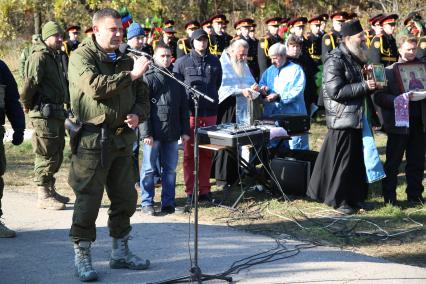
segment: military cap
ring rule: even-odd
[[[291,18],[281,18],[280,24],[283,25],[288,24],[288,22],[289,22]]]
[[[353,12],[351,12],[347,14],[347,17],[346,21],[348,21],[352,20],[356,18],[358,18],[358,17],[357,13]]]
[[[210,18],[211,22],[214,23],[212,22],[223,23],[229,23],[229,21],[227,21],[226,16],[223,14],[217,14],[219,15],[215,15]]]
[[[329,15],[325,13],[323,15],[322,13],[319,17],[322,19],[320,20],[325,22],[328,21],[329,17]]]
[[[293,27],[297,27],[306,25],[306,24],[308,21],[309,20],[305,17],[297,17],[292,19],[288,22],[288,26]]]
[[[169,27],[166,27],[161,30],[165,33],[176,33],[176,32],[173,26]]]
[[[279,26],[281,23],[282,18],[280,17],[273,17],[268,19],[265,21],[265,25],[266,24],[270,26]]]
[[[380,15],[375,18],[373,20],[372,18],[371,25],[376,26],[380,26],[380,20],[387,15],[382,14],[378,14]]]
[[[322,23],[320,22],[324,20],[323,19],[322,15],[321,15],[314,17],[308,20],[308,23],[311,24],[315,25],[319,25]]]
[[[383,16],[385,14],[379,13],[381,14],[376,14],[376,15],[368,19],[368,22],[372,25],[374,25],[373,21],[375,21],[379,18]]]
[[[91,26],[87,28],[86,28],[84,32],[86,34],[93,33],[93,27]]]
[[[81,27],[77,25],[69,25],[66,29],[65,31],[68,33],[69,32],[77,32],[81,30]]]
[[[175,23],[175,21],[173,20],[168,20],[164,22],[164,28],[167,28],[174,27]]]
[[[330,19],[333,20],[340,21],[344,22],[348,17],[348,13],[346,12],[337,12],[330,15]]]
[[[409,13],[407,17],[404,21],[404,25],[406,26],[411,20],[422,20],[422,19],[421,15],[417,12],[412,12],[410,13]]]
[[[184,30],[189,29],[199,29],[201,27],[199,22],[195,20],[194,20],[187,22],[184,27],[186,29]]]
[[[254,20],[250,18],[243,18],[245,19],[241,19],[236,22],[235,21],[234,28],[237,29],[241,27],[249,27],[253,26],[254,22]]]
[[[383,26],[385,24],[392,24],[396,23],[396,19],[397,20],[399,16],[396,14],[389,14],[391,15],[384,16],[379,20],[379,24]]]
[[[201,22],[201,27],[203,27],[210,26],[210,28],[212,24],[211,19],[207,19]]]

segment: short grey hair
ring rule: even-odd
[[[242,39],[237,39],[232,42],[230,46],[231,48],[232,49],[240,47],[243,47],[247,49],[249,48],[249,45],[246,40]]]
[[[286,48],[284,44],[280,43],[275,43],[270,47],[268,52],[269,56],[286,56]]]

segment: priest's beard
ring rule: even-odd
[[[368,49],[365,43],[366,42],[361,42],[360,44],[352,42],[350,39],[347,43],[346,41],[346,46],[351,53],[352,54],[356,57],[363,63],[367,63],[368,61],[368,56],[367,58],[368,50]]]
[[[232,58],[231,57],[231,62],[233,69],[234,70],[238,77],[243,77],[244,73],[244,67],[246,62],[243,60],[239,60]]]

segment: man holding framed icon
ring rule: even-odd
[[[384,165],[386,177],[382,182],[382,186],[384,201],[393,205],[397,205],[396,191],[398,170],[405,152],[407,164],[405,170],[407,185],[406,192],[408,201],[414,204],[419,203],[424,203],[423,193],[424,189],[422,184],[424,171],[425,153],[426,109],[426,100],[419,98],[423,90],[419,89],[419,87],[426,85],[426,64],[416,59],[417,39],[411,35],[402,35],[397,38],[397,45],[400,56],[397,63],[388,66],[385,70],[388,81],[387,87],[376,92],[373,97],[374,102],[381,108],[383,114],[384,124],[384,129],[388,136],[386,151],[386,161]]]

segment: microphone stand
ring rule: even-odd
[[[192,266],[189,271],[189,275],[179,277],[165,280],[159,282],[147,283],[150,284],[157,284],[180,283],[186,283],[195,281],[198,283],[205,281],[217,279],[229,282],[232,282],[232,277],[226,277],[228,276],[203,274],[198,264],[198,196],[199,184],[198,180],[199,168],[199,150],[198,127],[198,109],[199,107],[198,102],[200,97],[214,103],[213,99],[209,97],[175,77],[172,73],[167,72],[151,62],[150,67],[154,68],[169,77],[173,79],[181,85],[185,87],[187,91],[191,94],[191,98],[194,103],[194,117],[195,121],[194,126],[194,161],[195,165],[194,172],[194,193],[193,197],[195,201],[194,204],[194,261]]]

